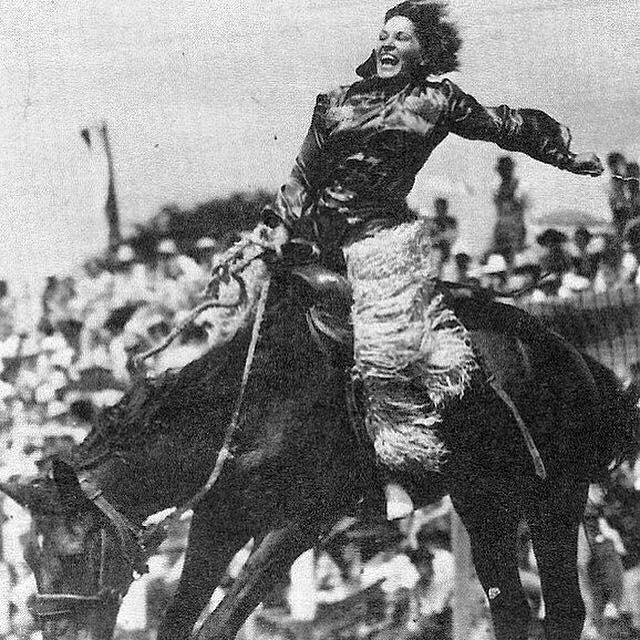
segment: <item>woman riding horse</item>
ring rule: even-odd
[[[290,176],[280,190],[273,206],[266,210],[266,221],[274,230],[273,237],[279,248],[289,241],[310,243],[324,265],[346,274],[353,289],[354,375],[363,391],[367,431],[384,466],[398,469],[409,463],[437,469],[445,453],[430,428],[441,422],[441,409],[450,399],[462,396],[477,365],[465,329],[434,291],[435,270],[432,265],[425,223],[409,210],[405,200],[418,173],[434,149],[451,132],[466,138],[493,142],[505,150],[523,152],[537,160],[574,173],[596,176],[604,171],[596,154],[572,154],[569,130],[540,110],[484,106],[449,80],[431,78],[457,69],[461,41],[455,26],[446,20],[445,8],[440,4],[407,1],[388,10],[372,55],[356,69],[362,80],[318,95],[310,127]],[[386,490],[390,517],[407,514],[409,497],[390,484]]]

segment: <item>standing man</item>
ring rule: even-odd
[[[491,252],[503,255],[510,268],[513,264],[515,254],[523,251],[525,247],[526,235],[526,227],[524,219],[524,214],[527,208],[527,199],[525,194],[521,192],[519,181],[514,174],[515,164],[511,156],[504,155],[499,157],[496,167],[496,170],[500,177],[500,183],[494,195],[497,217],[494,229],[493,244]]]
[[[621,245],[623,241],[625,228],[629,218],[629,205],[625,185],[624,177],[627,170],[627,165],[625,157],[620,152],[610,152],[607,157],[607,163],[611,176],[608,192],[608,197],[616,239]]]
[[[439,197],[434,200],[434,206],[435,214],[431,221],[431,247],[434,254],[433,260],[437,278],[441,278],[443,268],[450,258],[453,246],[458,236],[458,222],[456,218],[449,214],[449,204],[447,199]]]

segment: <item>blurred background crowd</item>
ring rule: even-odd
[[[253,228],[271,194],[260,192],[219,198],[188,211],[166,206],[155,217],[123,238],[118,225],[115,201],[107,202],[110,248],[86,262],[76,274],[49,276],[39,292],[0,281],[0,427],[3,458],[0,475],[37,472],[39,460],[79,442],[89,430],[98,410],[117,401],[132,378],[134,356],[163,340],[199,301],[215,257],[238,239],[240,231]],[[313,570],[299,573],[313,576],[311,584],[296,583],[295,566],[291,579],[247,624],[246,638],[451,638],[451,613],[454,579],[451,512],[446,502],[421,511],[397,525],[367,528],[346,520],[322,547],[304,560]],[[435,270],[442,279],[492,289],[496,295],[525,306],[579,305],[588,297],[620,290],[636,309],[636,288],[640,283],[640,197],[638,164],[613,151],[608,157],[610,220],[598,220],[586,213],[568,212],[553,219],[527,220],[528,199],[519,182],[516,163],[511,156],[500,156],[496,168],[498,185],[493,196],[496,214],[492,243],[482,255],[470,255],[457,245],[458,218],[472,213],[452,210],[447,199],[439,196],[418,213],[430,219]],[[592,544],[581,565],[591,618],[589,633],[594,638],[619,624],[640,631],[640,535],[638,529],[640,475],[632,464],[620,470],[606,499],[594,494],[590,516]],[[36,587],[21,554],[21,542],[30,520],[11,500],[1,497],[0,578],[0,638],[31,638],[36,627],[27,607]],[[122,638],[149,637],[179,575],[185,531],[179,531],[164,545],[162,554],[152,560],[151,574],[135,583],[122,608],[118,632]],[[225,312],[205,313],[179,337],[176,345],[147,364],[157,371],[184,365],[224,338]],[[537,614],[543,614],[535,565],[524,529],[522,533],[522,575]],[[638,359],[624,357],[616,368],[630,384],[637,384]],[[483,637],[484,618],[478,622],[478,638]]]

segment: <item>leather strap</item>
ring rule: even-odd
[[[36,594],[33,605],[29,609],[35,616],[48,618],[73,614],[78,608],[86,606],[95,606],[101,603],[104,599],[100,596],[83,595],[71,594]]]
[[[142,574],[148,572],[146,561],[146,551],[141,542],[144,529],[136,525],[111,504],[94,482],[88,476],[80,475],[79,480],[80,486],[85,496],[105,515],[116,531],[123,554],[136,572]]]
[[[535,471],[537,476],[544,480],[546,479],[547,475],[546,469],[541,456],[534,441],[532,436],[517,407],[511,398],[507,393],[499,384],[494,376],[488,377],[488,382],[501,400],[507,405],[514,417],[532,459]]]
[[[234,411],[213,469],[206,483],[185,503],[157,524],[145,531],[141,538],[145,553],[150,554],[164,539],[170,526],[179,519],[187,511],[194,508],[212,488],[221,474],[225,463],[230,456],[233,439],[238,426],[238,422],[258,340],[261,326],[266,307],[270,282],[270,274],[262,284],[253,325],[252,334],[245,362],[240,389],[235,404]]]

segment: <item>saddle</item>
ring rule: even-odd
[[[469,332],[473,346],[489,376],[494,377],[507,392],[511,391],[517,395],[514,383],[528,384],[529,373],[525,346],[552,342],[557,349],[557,358],[571,358],[590,378],[590,373],[578,351],[564,338],[533,316],[513,305],[496,301],[491,292],[477,287],[439,281],[436,290],[443,294],[447,305],[455,314]],[[319,264],[314,263],[292,268],[292,272],[313,294],[307,313],[307,321],[318,346],[326,353],[342,352],[352,347],[353,336],[350,324],[351,288],[346,277]],[[521,363],[521,381],[505,379],[502,373],[505,359],[512,361],[516,356]],[[505,337],[509,338],[512,348],[505,348]]]
[[[290,271],[294,277],[301,281],[311,295],[308,299],[305,316],[311,333],[320,350],[333,362],[350,362],[353,351],[353,335],[350,319],[350,310],[352,302],[351,286],[346,277],[317,263],[294,266]]]

